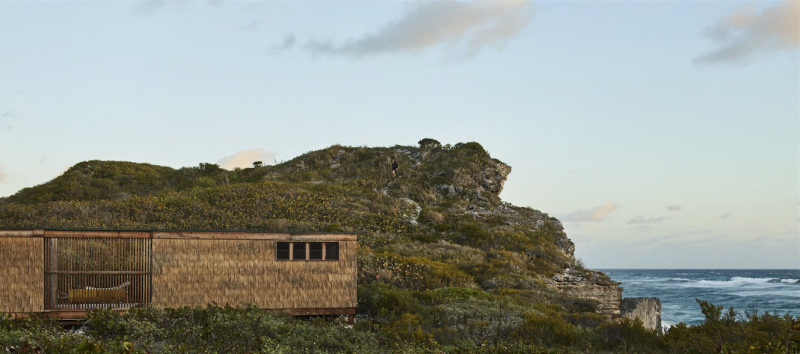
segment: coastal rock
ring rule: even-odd
[[[613,281],[604,273],[598,271],[588,270],[579,271],[573,270],[568,270],[564,273],[553,276],[551,285],[570,296],[594,300],[598,302],[597,312],[602,315],[612,318],[621,318],[620,304],[622,300],[622,294],[623,288],[619,287],[619,282]]]
[[[623,298],[620,305],[620,311],[623,317],[633,319],[637,319],[641,320],[645,328],[661,333],[662,326],[661,321],[661,312],[662,306],[659,298],[653,297],[639,297],[635,298]]]

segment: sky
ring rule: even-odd
[[[576,256],[592,268],[800,268],[800,0],[756,1],[526,1],[251,1],[211,0],[75,1],[0,1],[0,197],[51,180],[76,163],[93,159],[143,162],[180,168],[210,161],[226,168],[249,166],[256,159],[271,164],[335,144],[354,146],[414,145],[424,137],[451,144],[476,140],[513,170],[500,197],[516,205],[532,207],[559,218],[576,246]]]

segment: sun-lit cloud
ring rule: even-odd
[[[7,183],[8,175],[5,171],[2,165],[0,165],[0,184],[5,184]]]
[[[678,211],[682,209],[683,208],[679,205],[671,205],[666,207],[666,209],[670,211]]]
[[[800,0],[784,0],[774,5],[760,9],[755,2],[737,8],[730,14],[722,19],[713,27],[706,30],[706,35],[717,43],[718,47],[697,57],[694,62],[701,64],[727,62],[744,62],[756,55],[779,51],[800,49]]]
[[[606,219],[609,214],[621,207],[615,203],[607,202],[601,206],[588,209],[579,210],[572,212],[564,217],[560,218],[562,221],[569,222],[600,222]]]
[[[658,223],[671,218],[665,217],[654,217],[646,218],[642,215],[638,215],[628,221],[628,224],[637,224],[654,223]]]
[[[252,167],[254,162],[258,161],[262,161],[265,166],[271,161],[273,161],[276,156],[274,152],[264,150],[263,148],[257,148],[237,152],[233,155],[224,157],[217,162],[222,168],[230,170],[237,167],[241,168]]]
[[[367,32],[358,37],[347,39],[337,44],[331,39],[309,39],[303,47],[315,56],[334,56],[365,57],[390,54],[421,52],[436,47],[444,48],[449,55],[461,59],[471,58],[487,48],[503,49],[507,43],[529,25],[533,16],[533,4],[527,0],[492,1],[486,0],[459,1],[449,0],[445,1],[426,1],[413,4],[398,18],[373,31]]]
[[[725,213],[718,218],[720,219],[728,219],[732,214],[728,212]]]

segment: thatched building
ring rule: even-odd
[[[150,305],[160,307],[203,306],[208,304],[255,305],[265,309],[284,311],[296,315],[348,315],[352,321],[357,303],[357,235],[345,233],[285,233],[233,231],[118,230],[38,229],[0,229],[0,311],[18,317],[39,314],[61,318],[83,318],[90,308],[109,307],[123,311],[133,306]]]

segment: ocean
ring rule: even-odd
[[[757,310],[760,314],[766,311],[775,314],[790,314],[800,317],[800,270],[757,270],[747,269],[743,270],[685,269],[603,269],[607,274],[624,288],[623,297],[659,297],[662,304],[662,326],[671,326],[680,322],[691,324],[701,324],[704,318],[695,299],[705,300],[716,305],[723,305],[726,311],[731,306],[738,312]]]

